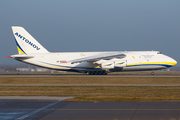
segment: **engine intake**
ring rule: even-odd
[[[118,60],[120,61],[115,61],[114,63],[115,65],[113,66],[118,67],[125,67],[127,64],[126,60]]]
[[[101,68],[104,69],[113,69],[114,67],[114,62],[105,62],[101,64]]]

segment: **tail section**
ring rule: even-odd
[[[16,26],[12,26],[13,35],[14,35],[17,47],[19,54],[24,54],[26,55],[30,53],[50,53],[37,41],[22,27]]]

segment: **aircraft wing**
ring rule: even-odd
[[[67,62],[71,62],[71,64],[75,63],[84,62],[94,62],[100,60],[109,60],[115,58],[119,58],[120,59],[126,57],[126,55],[122,53],[105,53],[107,54],[102,54],[86,57],[84,57],[82,58],[69,61]]]

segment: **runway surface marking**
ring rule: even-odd
[[[0,84],[0,86],[180,86],[180,84]]]
[[[51,103],[45,106],[31,112],[20,117],[15,120],[22,120],[26,118],[39,112],[46,109],[47,108],[61,102],[61,100],[53,103]]]
[[[8,100],[59,100],[57,101],[62,100],[73,98],[75,97],[73,96],[0,96],[0,100],[5,100],[3,99]]]
[[[134,111],[135,110],[142,111],[140,110],[145,111],[143,110],[150,111],[154,111],[155,110],[160,111],[164,110],[162,111],[180,111],[180,109],[47,109],[45,108],[49,108],[45,106],[46,107],[43,107],[36,110],[41,110],[39,111],[44,110],[51,110],[54,111],[54,110],[58,111],[56,110],[61,111],[75,111],[73,110],[78,111],[83,111],[81,110],[86,111],[90,111],[88,110],[95,111],[123,111],[121,110],[125,111],[128,111],[133,110]],[[1,110],[18,110],[16,109],[0,109]],[[20,110],[35,110],[33,109],[17,109]],[[58,101],[56,104],[58,103],[62,101]],[[50,103],[54,105],[56,105],[54,103]],[[51,105],[49,107],[53,105],[48,104]],[[30,114],[29,112],[28,114]]]
[[[138,111],[143,110],[148,110],[149,111],[154,110],[152,111],[157,110],[169,110],[167,111],[172,110],[180,110],[180,109],[56,109],[59,110],[70,110],[71,111],[76,110],[80,111],[81,110],[85,111],[84,110],[88,111],[86,110],[92,110],[96,111],[101,110],[106,111],[111,110],[109,111],[114,111],[127,110],[125,111],[134,110],[140,110]]]

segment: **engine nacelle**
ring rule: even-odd
[[[127,64],[126,60],[118,60],[120,61],[115,61],[114,64],[115,67],[125,67]]]
[[[105,62],[101,64],[101,68],[104,69],[113,69],[114,67],[114,62]]]

